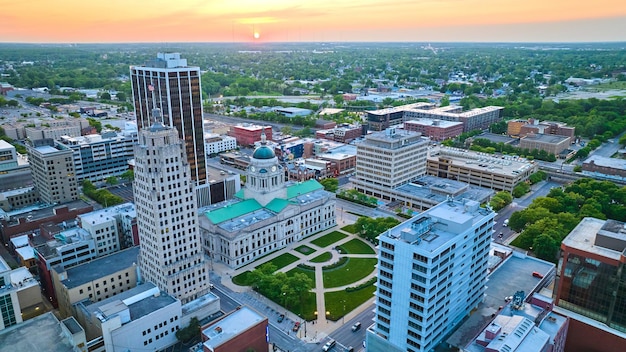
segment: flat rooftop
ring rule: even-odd
[[[534,167],[534,164],[523,158],[515,156],[498,156],[456,148],[446,147],[435,147],[429,150],[428,159],[443,157],[451,160],[454,165],[461,167],[483,171],[487,170],[493,173],[508,175],[514,175],[525,172],[529,169]]]
[[[135,320],[143,317],[153,312],[157,311],[170,305],[175,303],[178,300],[164,292],[162,292],[157,296],[151,295],[128,305],[130,313],[131,320]]]
[[[495,212],[480,207],[480,203],[473,201],[458,201],[450,200],[439,204],[432,208],[400,224],[382,234],[397,241],[401,241],[415,245],[420,252],[429,254],[435,251],[457,236],[466,232],[475,224],[487,217],[491,217],[495,216]]]
[[[417,118],[403,122],[406,124],[410,124],[426,126],[433,126],[443,128],[447,128],[455,126],[461,126],[464,124],[461,122],[442,120],[427,118]]]
[[[67,269],[67,279],[61,282],[69,289],[77,287],[105,276],[113,274],[129,267],[138,262],[139,246],[120,251],[113,254],[95,259],[87,263],[83,264]]]
[[[589,164],[593,162],[595,165],[605,167],[623,170],[626,170],[626,159],[621,159],[605,157],[597,155],[592,155],[584,161],[584,164]]]
[[[213,350],[219,346],[236,337],[245,331],[267,319],[246,306],[242,306],[241,308],[235,311],[224,318],[206,328],[201,332],[209,339],[204,342],[204,346],[210,350]]]
[[[618,261],[621,259],[622,252],[596,245],[595,244],[597,234],[602,230],[607,221],[589,217],[587,217],[582,219],[580,223],[566,236],[562,243],[565,247],[573,248],[603,257],[612,259]]]
[[[570,139],[570,137],[550,134],[528,134],[528,135],[522,138],[521,137],[521,141],[534,142],[546,143],[553,144],[557,144]]]
[[[545,276],[555,269],[555,265],[551,263],[521,254],[516,251],[488,276],[487,286],[483,302],[480,303],[476,311],[449,337],[447,341],[450,345],[459,347],[468,345],[487,325],[493,319],[492,314],[497,314],[501,306],[505,306],[504,298],[512,295],[518,291],[524,291],[527,297],[536,290],[542,279],[534,277],[531,273],[538,272]]]
[[[40,351],[44,350],[48,351],[63,352],[74,352],[74,347],[69,339],[64,333],[60,324],[56,317],[50,312],[25,321],[24,322],[0,331],[0,352]]]
[[[458,200],[465,199],[473,200],[481,203],[493,194],[493,190],[469,185],[463,182],[450,179],[441,178],[429,175],[424,175],[409,183],[400,186],[394,189],[397,193],[407,195],[413,198],[428,200],[437,204],[446,200],[447,194]]]

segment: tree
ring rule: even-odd
[[[126,181],[127,182],[132,182],[134,179],[134,171],[131,169],[126,171],[120,175],[120,178]]]
[[[119,92],[119,90],[116,94],[116,97],[118,101],[125,102],[127,99],[126,94],[123,92]]]
[[[109,176],[111,177],[107,177],[105,182],[110,185],[117,185],[119,183],[118,178],[114,176]]]
[[[110,93],[106,92],[103,92],[102,94],[101,92],[100,99],[105,100],[111,100],[111,97]]]
[[[450,106],[450,99],[449,95],[445,94],[441,99],[440,103],[440,107]]]
[[[513,197],[517,198],[521,197],[530,191],[530,186],[527,184],[523,182],[515,186],[512,193]]]
[[[338,187],[338,180],[335,178],[327,178],[320,181],[320,182],[326,191],[328,191],[334,193],[337,191]]]
[[[180,329],[175,333],[176,338],[180,341],[184,343],[189,342],[194,339],[199,339],[201,335],[200,328],[201,328],[198,317],[192,317],[188,326]]]

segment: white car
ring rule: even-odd
[[[335,346],[336,342],[336,341],[331,339],[323,346],[322,350],[325,351],[329,351]]]

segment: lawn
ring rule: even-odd
[[[332,257],[332,254],[329,252],[325,252],[312,259],[310,261],[314,263],[321,263],[329,261]]]
[[[289,276],[293,276],[296,273],[300,273],[304,274],[308,277],[313,281],[313,285],[312,288],[316,287],[315,282],[316,284],[315,276],[315,272],[311,270],[304,269],[300,267],[297,267],[285,273]]]
[[[289,253],[285,253],[271,260],[266,262],[266,263],[270,263],[276,266],[276,270],[278,270],[286,266],[299,260],[299,258]],[[263,264],[260,265],[256,267],[257,268]]]
[[[233,277],[232,278],[232,282],[240,286],[249,286],[253,283],[250,282],[248,275],[252,272],[248,271],[245,271],[240,274]]]
[[[336,321],[342,318],[345,314],[350,312],[368,300],[372,299],[375,291],[375,286],[372,284],[357,291],[348,292],[344,290],[333,292],[326,292],[324,295],[326,310],[329,312],[328,317],[329,320]]]
[[[328,270],[324,270],[323,274],[324,278],[324,287],[328,288],[333,287],[337,287],[351,284],[364,278],[374,271],[375,266],[377,263],[377,258],[349,258],[349,260],[342,266]]]
[[[361,240],[355,238],[337,247],[343,252],[341,253],[352,254],[375,254],[375,251],[371,247]]]
[[[305,245],[298,246],[300,247],[295,248],[295,250],[305,255],[308,255],[314,252],[315,252],[315,250]]]
[[[322,248],[334,243],[346,237],[347,237],[347,235],[337,231],[333,231],[333,232],[327,234],[315,240],[314,240],[310,242],[314,244],[317,246],[322,247]]]
[[[350,224],[341,228],[341,230],[345,231],[352,234],[356,234],[358,230],[356,225],[354,224]]]

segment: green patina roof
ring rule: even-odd
[[[287,187],[287,199],[276,198],[271,201],[264,207],[259,204],[255,199],[247,199],[240,202],[229,205],[225,207],[205,212],[205,214],[210,221],[214,224],[218,224],[258,210],[264,208],[276,213],[280,212],[290,203],[288,199],[289,199],[312,192],[319,189],[323,189],[323,186],[317,181],[313,179]],[[235,196],[242,199],[244,198],[244,189],[242,189],[236,193]]]
[[[306,194],[319,189],[321,189],[324,187],[320,183],[313,179],[294,185],[287,187],[287,198],[290,199],[300,195]]]
[[[275,198],[264,207],[274,212],[278,213],[284,209],[289,203],[289,201],[284,199],[276,198]]]
[[[217,224],[263,208],[255,199],[249,199],[210,211],[207,211],[205,214],[212,223]]]
[[[259,147],[253,152],[252,158],[257,159],[271,159],[275,157],[275,154],[273,150],[267,146],[263,145]]]

